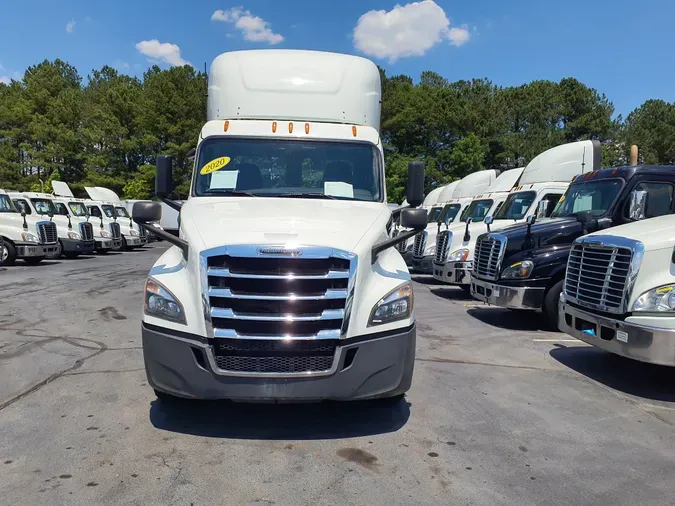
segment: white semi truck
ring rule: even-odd
[[[34,192],[7,192],[17,209],[29,215],[52,221],[57,227],[58,241],[56,250],[53,255],[56,259],[62,256],[69,258],[75,258],[82,254],[92,253],[95,249],[94,232],[93,225],[88,222],[88,216],[73,216],[67,205],[61,203],[57,208],[57,203],[52,195]]]
[[[58,239],[57,228],[53,222],[42,217],[30,216],[23,212],[18,211],[6,191],[0,189],[0,234],[3,244],[0,260],[0,265],[13,265],[17,259],[22,259],[30,265],[37,264],[49,256],[54,255],[57,250]]]
[[[141,231],[140,227],[134,225],[133,221],[127,216],[118,196],[114,191],[101,187],[84,187],[90,199],[84,200],[91,215],[100,220],[102,224],[109,228],[112,234],[115,245],[114,249],[129,250],[142,246],[147,242],[147,230]]]
[[[435,252],[434,269],[436,273],[435,277],[447,283],[459,286],[465,290],[470,290],[476,242],[479,236],[486,232],[495,232],[506,227],[527,221],[530,216],[541,218],[550,216],[556,205],[567,189],[571,181],[577,174],[589,172],[601,166],[600,142],[596,141],[581,141],[558,146],[550,149],[536,156],[523,170],[516,186],[512,187],[508,196],[500,208],[492,215],[477,223],[461,223],[447,231],[447,235],[442,242],[440,251]]]
[[[475,195],[484,192],[498,176],[498,170],[484,170],[469,174],[458,182],[453,191],[451,199],[445,203],[446,212],[441,212],[444,217],[445,222],[452,223],[468,207]],[[429,223],[425,230],[415,236],[413,248],[413,267],[418,273],[433,274],[433,263],[436,244],[436,239],[440,222]]]
[[[416,334],[412,283],[403,259],[394,246],[427,226],[426,210],[415,209],[423,202],[424,167],[421,162],[410,163],[407,191],[408,208],[399,211],[400,226],[410,230],[391,238],[392,212],[387,206],[383,150],[379,132],[381,89],[379,69],[368,59],[335,53],[291,50],[256,50],[225,53],[215,58],[209,73],[207,120],[199,136],[189,199],[181,205],[166,198],[173,189],[171,157],[157,157],[156,195],[180,212],[179,236],[159,232],[172,245],[154,264],[146,281],[142,327],[143,352],[148,380],[159,397],[220,398],[247,400],[399,399],[411,387],[414,365]],[[133,219],[144,226],[161,218],[160,203],[135,203]]]

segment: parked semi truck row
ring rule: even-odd
[[[471,276],[478,237],[488,231],[495,231],[524,222],[531,216],[549,217],[555,206],[567,189],[572,178],[581,172],[588,171],[600,167],[600,144],[594,141],[582,141],[554,147],[536,156],[522,171],[515,186],[510,189],[508,196],[498,210],[495,206],[492,214],[481,220],[459,223],[442,232],[443,236],[438,242],[434,258],[434,276],[437,280],[458,286],[469,292],[471,284]],[[508,187],[508,181],[500,189]]]
[[[627,214],[632,222],[605,230],[600,230],[576,239],[571,247],[562,294],[559,299],[559,329],[587,343],[612,353],[645,362],[675,367],[675,215],[669,214],[641,221],[654,212],[653,194],[651,205],[648,197],[637,195],[631,201]]]
[[[600,287],[592,271],[608,267],[601,262],[596,264],[591,250],[586,254],[583,245],[574,245],[576,238],[613,227],[675,212],[675,168],[671,166],[630,166],[597,170],[576,176],[553,212],[551,218],[538,222],[534,216],[526,224],[482,235],[478,238],[471,282],[471,292],[474,297],[494,305],[510,308],[542,311],[551,327],[558,328],[558,303],[567,275],[568,297],[572,297],[569,277],[576,272],[578,285],[575,297],[583,302],[585,294],[593,295],[597,289],[609,314],[623,309],[626,285],[615,284],[612,277],[604,277]],[[617,271],[627,267],[625,256],[605,257]]]
[[[286,50],[257,50],[225,53],[215,59],[209,72],[208,116],[199,136],[189,199],[181,205],[166,198],[173,186],[170,157],[157,157],[156,194],[180,213],[178,238],[162,231],[161,236],[174,245],[154,264],[147,278],[142,326],[143,350],[148,380],[159,397],[226,398],[245,400],[399,399],[411,386],[414,364],[416,334],[413,288],[406,265],[394,246],[427,226],[427,212],[416,207],[423,203],[424,172],[422,163],[411,163],[406,198],[411,207],[393,212],[387,207],[383,150],[379,132],[381,87],[378,68],[367,59],[334,53]],[[133,219],[144,226],[162,217],[158,203],[135,203]],[[405,231],[392,238],[391,228],[396,215]]]

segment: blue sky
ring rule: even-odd
[[[485,77],[500,85],[516,85],[536,79],[558,80],[570,75],[605,93],[624,117],[649,97],[675,101],[675,38],[672,33],[675,5],[672,0],[643,0],[642,5],[624,0],[510,0],[489,0],[418,2],[383,0],[290,0],[283,2],[264,0],[246,0],[231,2],[220,0],[117,0],[110,2],[75,0],[5,0],[0,7],[0,81],[21,75],[26,67],[46,59],[61,58],[76,66],[84,77],[94,68],[110,65],[130,74],[141,75],[151,59],[166,67],[186,60],[200,69],[218,54],[227,50],[266,47],[318,49],[367,55],[391,74],[405,73],[417,78],[422,70],[433,70],[452,80]]]

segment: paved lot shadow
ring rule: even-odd
[[[153,426],[159,429],[191,435],[236,439],[305,440],[348,438],[395,432],[405,425],[410,415],[410,405],[405,399],[397,403],[364,401],[300,404],[252,404],[223,401],[202,401],[180,400],[168,403],[156,400],[151,403],[149,416]]]
[[[675,368],[645,363],[625,358],[599,349],[591,346],[584,347],[574,346],[566,347],[560,346],[550,351],[551,357],[567,367],[589,378],[621,392],[646,399],[669,402],[675,402]]]
[[[21,267],[28,267],[33,268],[46,267],[60,264],[61,260],[50,259],[46,259],[37,264],[30,265],[19,259],[12,265],[2,265],[2,269],[9,269]]]
[[[442,283],[433,278],[434,277],[430,275],[418,274],[411,273],[411,280],[417,283],[425,285],[442,285]]]
[[[468,302],[474,300],[469,293],[458,287],[444,286],[440,287],[430,288],[430,292],[434,295],[441,298],[448,300],[454,300]]]
[[[500,308],[492,308],[486,305],[485,308],[474,308],[468,309],[467,314],[476,319],[489,325],[509,330],[520,331],[528,331],[551,330],[546,327],[545,322],[541,314],[533,311],[516,311]],[[481,304],[477,300],[476,304]]]

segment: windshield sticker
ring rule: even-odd
[[[560,203],[564,202],[565,199],[565,195],[562,195],[559,200],[558,203]]]
[[[336,197],[354,198],[353,185],[345,182],[335,181],[325,181],[324,184],[324,194]]]
[[[210,184],[210,188],[219,189],[235,189],[237,185],[239,170],[228,170],[228,171],[216,172],[212,174]]]
[[[221,169],[230,163],[231,159],[230,157],[221,157],[216,159],[215,159],[203,166],[200,171],[200,175],[206,175],[217,171]]]

